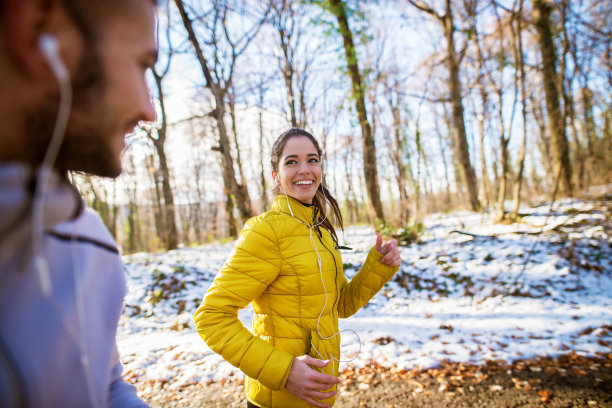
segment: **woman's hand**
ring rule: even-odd
[[[309,365],[322,368],[329,364],[329,360],[319,360],[307,355],[298,357],[294,358],[287,382],[286,387],[290,392],[315,407],[322,408],[330,408],[329,405],[322,403],[316,400],[323,400],[334,396],[336,393],[332,391],[324,392],[340,382],[340,378],[320,373],[309,367]]]
[[[402,259],[399,251],[397,247],[397,240],[393,239],[383,245],[383,240],[381,235],[378,232],[376,235],[376,240],[375,249],[380,253],[384,255],[380,262],[386,265],[391,266],[397,266],[401,265]]]

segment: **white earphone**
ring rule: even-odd
[[[54,75],[60,84],[69,81],[69,74],[63,62],[59,56],[57,39],[52,34],[44,34],[40,36],[38,44],[40,50],[45,57]]]
[[[45,58],[59,87],[59,104],[53,131],[37,176],[32,209],[32,247],[34,258],[34,267],[38,274],[41,291],[44,297],[57,312],[64,328],[78,345],[80,356],[80,362],[85,374],[88,391],[92,407],[99,407],[100,403],[96,395],[90,361],[87,352],[87,339],[83,299],[79,291],[81,287],[78,254],[73,246],[72,254],[74,271],[74,289],[78,324],[75,329],[57,300],[53,295],[52,282],[48,263],[44,256],[42,245],[44,232],[44,212],[43,205],[49,181],[53,171],[53,166],[63,142],[72,105],[72,88],[69,73],[58,52],[59,48],[57,40],[52,34],[44,34],[39,37],[38,47]],[[75,246],[74,234],[72,241]]]
[[[320,339],[325,340],[330,340],[347,332],[352,333],[358,338],[359,349],[357,352],[352,358],[345,360],[340,359],[340,356],[336,357],[330,354],[327,358],[316,348],[311,338],[310,345],[323,360],[328,359],[332,361],[332,372],[334,371],[336,362],[341,363],[351,362],[357,358],[361,352],[361,340],[357,332],[352,329],[346,329],[340,330],[330,336],[323,336],[320,331],[320,321],[328,302],[328,297],[327,290],[323,276],[321,256],[319,252],[313,236],[313,229],[319,226],[327,219],[327,215],[325,213],[323,219],[314,224],[307,223],[300,220],[295,217],[290,204],[288,195],[279,184],[279,176],[277,175],[274,179],[277,187],[282,191],[286,198],[288,208],[293,219],[297,222],[306,226],[309,230],[309,236],[311,244],[316,254],[318,267],[323,288],[325,295],[325,301],[317,319],[317,333]],[[323,195],[325,197],[325,189],[322,189]],[[321,372],[323,372],[323,368],[321,368]]]
[[[56,38],[49,34],[44,34],[39,37],[38,47],[47,61],[52,72],[58,83],[60,92],[60,100],[53,133],[48,145],[38,173],[32,209],[32,242],[35,266],[38,272],[42,291],[45,296],[50,296],[52,291],[50,278],[47,264],[41,252],[41,244],[44,224],[42,207],[52,169],[63,140],[70,111],[72,95],[69,74],[58,53],[58,46]]]

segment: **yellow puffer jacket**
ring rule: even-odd
[[[374,296],[399,268],[381,264],[382,255],[372,248],[360,272],[349,283],[343,272],[343,263],[330,234],[322,228],[313,228],[312,237],[320,256],[324,287],[317,263],[317,253],[312,246],[309,228],[296,220],[312,225],[317,210],[291,198],[280,196],[275,199],[272,210],[249,220],[241,232],[232,253],[208,290],[195,315],[197,331],[211,349],[245,373],[247,377],[245,384],[247,400],[260,407],[309,407],[307,403],[288,391],[285,386],[294,357],[307,354],[320,359],[340,359],[340,335],[334,336],[338,331],[338,318],[346,318],[355,313]],[[238,320],[238,310],[247,307],[252,301],[254,311],[252,334]],[[338,376],[338,363],[330,363],[322,372]],[[332,406],[335,398],[324,401]],[[317,329],[317,323],[325,304]]]

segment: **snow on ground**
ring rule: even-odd
[[[545,355],[557,355],[572,350],[580,354],[610,353],[612,337],[612,226],[609,217],[595,209],[593,203],[567,200],[557,203],[551,213],[547,205],[521,209],[526,215],[519,224],[495,224],[488,215],[465,212],[430,216],[425,221],[426,229],[419,242],[401,249],[403,263],[398,273],[369,304],[352,317],[340,322],[340,329],[351,329],[342,335],[343,360],[351,359],[360,351],[350,365],[361,366],[374,361],[384,366],[406,368],[431,368],[445,360],[479,364],[492,359],[510,361]],[[242,375],[239,371],[209,349],[196,333],[193,316],[206,290],[232,249],[233,242],[152,254],[142,253],[124,257],[129,291],[118,334],[118,342],[126,375],[168,381],[175,386]],[[371,227],[357,226],[345,230],[345,242],[354,250],[342,252],[345,272],[349,278],[355,274],[376,238]],[[253,311],[250,307],[240,312],[239,318],[248,329]]]

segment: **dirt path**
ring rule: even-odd
[[[559,408],[582,407],[612,407],[612,353],[598,358],[587,358],[571,353],[555,359],[545,358],[516,362],[510,365],[499,362],[491,361],[481,367],[456,363],[444,363],[439,368],[427,370],[401,370],[385,368],[375,365],[355,370],[346,369],[341,376],[343,380],[335,408],[471,407],[501,408],[514,407],[544,407]],[[140,394],[153,408],[186,407],[246,407],[242,381],[236,379],[217,383],[188,385],[180,389],[167,382],[152,381],[140,378],[133,381],[138,388]]]

